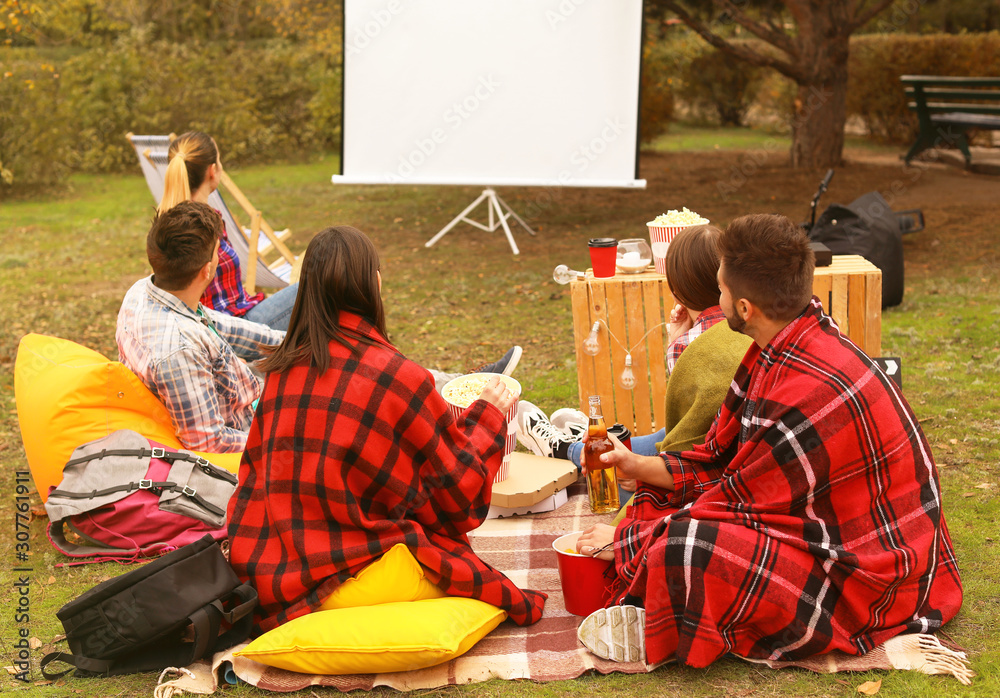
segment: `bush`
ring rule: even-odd
[[[673,81],[676,74],[671,53],[668,46],[664,42],[647,43],[643,50],[643,61],[640,85],[641,94],[640,101],[640,142],[648,143],[667,130],[674,113]]]
[[[907,107],[907,99],[899,79],[902,74],[971,76],[1000,76],[1000,33],[991,32],[984,34],[969,34],[957,35],[941,34],[917,36],[892,34],[856,36],[851,40],[847,105],[847,114],[860,116],[874,139],[884,143],[907,144],[914,141],[918,132],[917,117]]]
[[[340,66],[334,57],[308,47],[279,40],[256,43],[177,44],[150,39],[150,33],[138,30],[116,40],[111,46],[71,55],[46,74],[27,48],[13,78],[1,78],[13,68],[0,68],[0,168],[14,172],[14,187],[37,182],[54,183],[70,171],[99,172],[136,171],[135,154],[125,134],[168,134],[200,129],[216,137],[227,165],[292,159],[338,146],[340,134]],[[26,79],[34,79],[34,89],[26,90]]]
[[[681,85],[677,95],[687,102],[693,113],[706,120],[716,121],[723,126],[740,126],[762,83],[762,69],[712,47],[699,39],[697,48],[688,54],[688,59],[682,64],[680,73]]]
[[[7,56],[0,70],[0,195],[12,189],[51,184],[59,181],[68,170],[70,155],[69,129],[61,118],[59,105],[62,86],[60,74],[52,63],[36,60],[30,52],[23,52],[17,49],[6,49]]]

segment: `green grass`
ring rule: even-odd
[[[422,244],[479,194],[480,188],[332,186],[336,158],[229,171],[244,191],[275,226],[292,228],[291,249],[301,253],[313,233],[330,224],[349,223],[367,231],[381,251],[388,330],[402,351],[424,365],[457,372],[494,358],[513,342],[526,348],[517,376],[530,399],[547,410],[576,403],[576,378],[568,290],[550,279],[555,264],[587,267],[586,241],[590,236],[643,236],[642,223],[661,211],[684,203],[720,224],[749,210],[779,210],[800,219],[818,180],[816,173],[789,173],[779,161],[786,146],[779,145],[774,164],[761,166],[764,187],[740,189],[738,199],[715,196],[715,182],[725,179],[743,154],[707,153],[705,167],[692,175],[685,153],[643,153],[643,175],[651,179],[648,191],[510,189],[501,194],[518,212],[530,211],[537,238],[515,228],[521,256],[513,257],[503,237],[460,225],[429,250]],[[794,670],[771,671],[734,659],[723,659],[704,671],[668,665],[647,676],[587,676],[574,681],[539,684],[495,681],[420,694],[466,694],[479,697],[672,694],[699,696],[849,696],[865,681],[881,679],[883,696],[1000,696],[1000,561],[997,484],[1000,455],[1000,350],[999,231],[990,207],[959,199],[945,213],[948,220],[906,240],[908,272],[906,301],[883,315],[883,354],[903,356],[905,393],[922,423],[940,466],[947,515],[967,590],[963,612],[946,628],[951,638],[971,650],[977,678],[969,689],[950,679],[907,672],[819,675]],[[0,483],[9,533],[0,536],[0,556],[13,561],[13,472],[28,469],[18,431],[11,376],[19,338],[29,331],[63,336],[115,357],[114,324],[121,297],[133,280],[146,273],[143,242],[153,204],[140,174],[73,178],[64,190],[0,205],[0,376]],[[36,662],[62,632],[55,610],[94,584],[124,571],[114,563],[67,568],[45,538],[43,517],[31,523],[32,583],[30,633],[43,644],[32,656]],[[62,680],[53,685],[25,684],[0,677],[0,692],[46,696],[85,695],[150,696],[155,674],[101,680]],[[766,134],[683,128],[684,149],[758,148]],[[899,179],[898,168],[858,166],[856,183],[839,173],[829,200],[844,200]],[[917,206],[945,177],[960,190],[970,181],[961,173],[932,174],[919,181],[906,180]],[[10,665],[15,626],[10,610],[2,612],[0,644]],[[983,221],[972,238],[953,235],[947,224],[964,219]],[[16,600],[7,565],[1,577],[0,603],[8,610]],[[233,696],[261,695],[250,686],[225,688]]]
[[[791,145],[791,136],[781,131],[758,127],[750,128],[739,128],[711,126],[675,122],[670,124],[668,131],[655,139],[649,146],[651,150],[663,152],[723,151],[765,149],[769,151],[787,151]],[[893,146],[884,146],[862,138],[848,136],[845,140],[847,147],[857,147],[876,152],[897,153],[899,148]]]

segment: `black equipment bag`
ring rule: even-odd
[[[862,256],[882,271],[882,307],[886,308],[902,303],[904,289],[904,267],[902,237],[898,218],[880,192],[871,192],[860,197],[847,206],[836,204],[827,207],[808,233],[810,239],[825,244],[835,255],[852,254]]]
[[[250,633],[258,594],[250,585],[241,583],[226,559],[218,543],[208,536],[177,549],[142,567],[97,585],[61,608],[57,613],[65,631],[70,653],[56,652],[46,655],[41,662],[42,674],[49,680],[63,676],[74,669],[51,673],[45,670],[51,662],[60,661],[75,667],[77,677],[108,676],[181,667],[246,640]]]

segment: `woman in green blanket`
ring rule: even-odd
[[[717,245],[720,230],[708,224],[683,229],[669,245],[666,260],[668,286],[677,303],[671,314],[665,360],[669,376],[666,392],[666,422],[664,428],[653,434],[632,436],[631,451],[640,455],[655,457],[661,452],[688,450],[694,443],[702,443],[729,388],[735,373],[751,342],[750,338],[730,330],[719,305],[719,289],[717,275],[719,264]],[[570,459],[580,468],[587,417],[577,410],[564,408],[553,413],[551,421],[540,408],[526,401],[520,401],[518,408],[517,423],[519,441],[538,455]]]

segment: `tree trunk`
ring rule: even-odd
[[[842,165],[848,75],[849,33],[842,30],[848,21],[846,2],[829,2],[818,9],[813,5],[808,11],[800,5],[798,51],[799,64],[808,68],[797,81],[798,89],[792,126],[791,165],[796,168],[825,169]],[[789,6],[798,4],[801,0],[787,2]]]
[[[826,169],[836,167],[842,164],[846,115],[846,101],[847,79],[845,66],[843,78],[812,85],[799,84],[792,127],[791,165],[796,168],[813,169]]]

